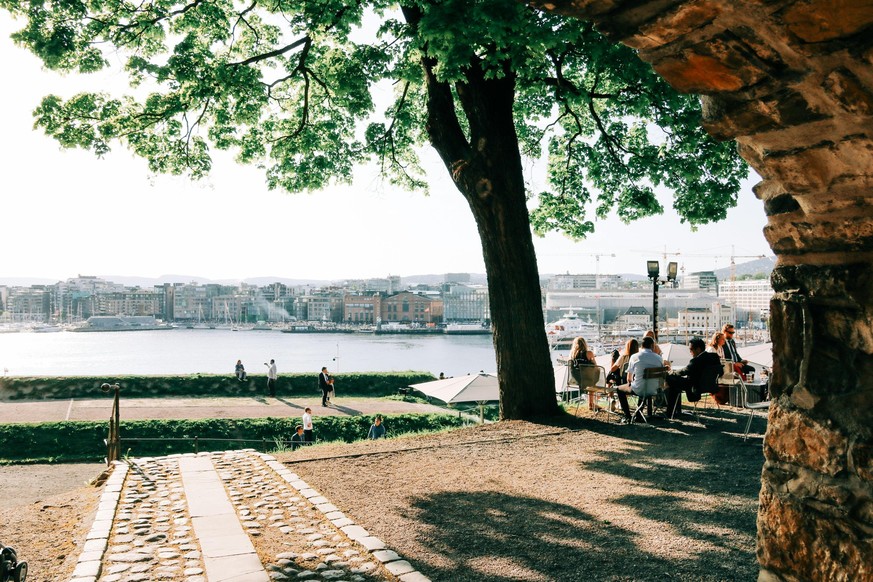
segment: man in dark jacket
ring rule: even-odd
[[[686,367],[671,373],[666,377],[668,388],[667,395],[668,401],[667,414],[671,419],[681,412],[681,393],[685,390],[689,401],[694,402],[698,401],[703,393],[717,392],[717,379],[722,370],[721,361],[716,353],[706,351],[704,341],[699,338],[693,338],[689,343],[689,348],[693,358]]]
[[[722,331],[725,337],[724,353],[725,359],[734,362],[737,366],[737,373],[747,374],[756,371],[754,367],[748,364],[747,360],[742,359],[738,352],[734,338],[735,330],[734,326],[730,324],[724,324]]]
[[[326,407],[328,404],[328,395],[332,386],[330,384],[331,376],[328,371],[327,367],[323,367],[319,376],[319,387],[322,393],[322,406]]]

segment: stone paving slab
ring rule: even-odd
[[[150,582],[165,579],[188,582],[271,582],[275,580],[352,581],[399,579],[403,582],[430,582],[426,577],[394,551],[386,549],[384,543],[348,518],[346,514],[271,456],[248,450],[135,459],[129,462],[116,462],[99,501],[99,508],[70,582]],[[300,554],[285,551],[264,566],[255,550],[251,536],[260,536],[264,528],[274,528],[283,535],[297,536],[295,546],[312,548]]]

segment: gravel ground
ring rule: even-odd
[[[29,465],[0,467],[0,490],[3,500],[0,510],[0,542],[16,549],[20,560],[28,561],[29,567],[28,582],[58,582],[69,579],[93,519],[101,489],[85,485],[88,481],[98,476],[106,467],[102,464],[69,464],[65,465]]]
[[[706,427],[693,422],[656,423],[650,426],[621,426],[591,419],[585,409],[581,418],[560,424],[508,422],[427,436],[343,445],[322,445],[276,456],[354,520],[380,538],[434,581],[659,580],[754,580],[758,574],[755,558],[755,520],[762,462],[760,435],[745,443],[740,436],[746,417],[728,413],[703,419]],[[100,465],[0,467],[0,483],[6,501],[0,511],[0,542],[15,546],[31,566],[30,580],[55,582],[69,578],[92,517],[100,489],[81,487],[81,483],[100,472]],[[761,432],[765,423],[759,418],[752,427]]]
[[[661,580],[755,580],[758,572],[755,556],[755,521],[763,458],[759,439],[743,442],[741,435],[745,417],[725,413],[722,418],[706,418],[706,428],[692,422],[662,423],[651,426],[618,426],[584,418],[567,426],[509,422],[416,439],[313,448],[300,455],[284,454],[279,458],[357,522],[368,529],[434,581]]]

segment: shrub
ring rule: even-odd
[[[159,420],[122,421],[120,427],[122,454],[137,457],[201,451],[252,448],[264,451],[277,449],[277,443],[289,439],[299,421],[298,417],[284,418]],[[106,455],[105,439],[108,431],[108,422],[65,421],[46,423],[12,423],[0,424],[0,441],[5,445],[0,452],[0,464],[28,462],[100,462]],[[390,435],[414,432],[429,432],[463,426],[466,422],[455,414],[401,414],[385,416],[385,423]],[[350,442],[365,438],[372,420],[372,416],[355,416],[349,417],[328,416],[316,418],[315,435],[319,441],[339,441]]]
[[[248,381],[240,382],[232,375],[193,374],[185,376],[55,377],[12,377],[0,378],[0,398],[8,400],[30,399],[93,398],[101,393],[100,387],[104,382],[117,383],[121,386],[123,397],[212,396],[253,396],[266,394],[266,376],[250,375]],[[337,375],[336,392],[342,396],[355,396],[378,397],[396,394],[398,388],[435,379],[430,373],[409,371],[405,372],[356,372]],[[320,394],[316,374],[282,374],[277,381],[277,397],[294,397]]]

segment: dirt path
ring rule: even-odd
[[[445,408],[414,402],[367,398],[337,398],[331,407],[321,407],[320,398],[292,398],[247,397],[241,398],[223,397],[126,399],[122,397],[120,405],[123,420],[151,419],[241,418],[286,417],[301,416],[306,406],[311,407],[315,416],[393,414],[409,412],[423,413],[432,412],[446,412]],[[19,422],[38,422],[72,420],[108,420],[112,406],[112,398],[30,401],[0,401],[0,423]]]

